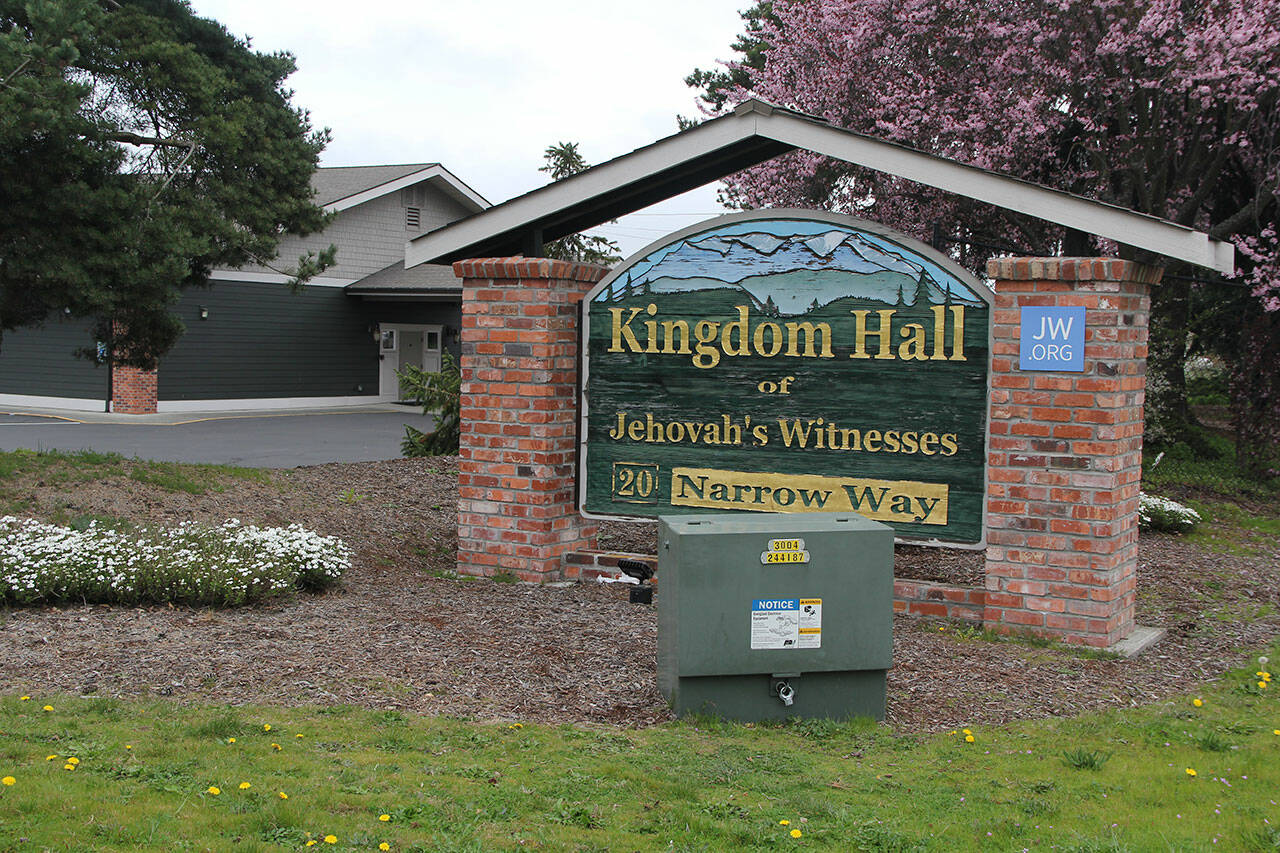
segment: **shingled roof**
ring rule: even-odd
[[[473,211],[485,210],[491,204],[439,163],[418,163],[393,165],[320,167],[313,175],[311,183],[316,193],[316,204],[334,210],[341,210],[428,179],[439,189]]]

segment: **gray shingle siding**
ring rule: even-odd
[[[435,229],[469,214],[469,210],[424,182],[416,186],[424,187],[425,204],[420,208],[420,228],[412,231],[406,229],[406,205],[402,202],[403,193],[396,191],[340,212],[330,226],[322,232],[304,237],[289,234],[280,241],[278,260],[272,265],[282,268],[295,266],[299,256],[308,251],[320,252],[332,244],[338,246],[337,263],[323,274],[327,278],[360,279],[403,259],[406,241],[422,232]],[[264,267],[245,266],[245,270],[268,272]]]

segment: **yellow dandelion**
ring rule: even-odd
[[[54,709],[52,705],[46,705],[41,709],[45,712],[52,712]]]
[[[783,819],[779,820],[779,825],[784,826],[788,826],[790,825],[790,821],[786,819]]]
[[[317,840],[311,839],[306,842],[305,846],[308,847],[313,846],[317,844]]]
[[[1202,699],[1198,697],[1192,700],[1193,706],[1198,708],[1203,706],[1204,703]]]
[[[324,842],[328,844],[336,844],[338,839],[335,835],[330,834],[324,837]]]
[[[28,695],[24,695],[19,697],[19,701],[29,701],[31,697]]]
[[[282,746],[278,743],[273,742],[270,744],[274,751],[282,751]]]
[[[283,800],[288,800],[288,794],[282,791],[278,793],[279,798]]]
[[[81,760],[76,757],[69,757],[66,761],[70,764],[74,765],[78,765]]]
[[[387,822],[391,820],[390,814],[383,814],[379,815],[378,820],[383,822]]]
[[[216,786],[211,786],[206,790],[210,795],[217,796],[221,794],[221,789]]]
[[[64,764],[64,770],[73,771],[76,769],[76,765],[68,763]]]
[[[1280,736],[1280,729],[1274,729],[1273,731],[1273,735]]]
[[[236,743],[236,738],[232,737],[228,737],[226,741],[228,744],[232,744]]]
[[[1258,680],[1257,685],[1260,689],[1266,689],[1267,687],[1267,682],[1265,681],[1259,681]]]
[[[801,838],[803,834],[801,830],[797,828],[790,831],[790,836],[793,838]]]
[[[125,744],[124,747],[127,750],[132,750],[133,746],[130,744]]]
[[[970,730],[966,728],[962,730],[964,735],[970,735],[972,734],[971,730]]]
[[[968,743],[974,743],[977,739],[971,734],[965,736],[965,741]]]
[[[1190,777],[1197,777],[1197,772],[1192,768],[1188,767],[1185,771],[1186,775]]]
[[[264,724],[263,727],[263,732],[267,732],[271,731],[272,727],[270,724]]]
[[[12,786],[16,784],[16,779],[12,776],[4,776],[0,781],[4,786]]]
[[[51,754],[47,756],[46,757],[46,761],[50,761],[59,757],[58,754]]]
[[[300,733],[297,733],[295,736],[296,738],[300,738],[299,739],[304,737],[304,734]]]
[[[389,844],[386,842],[380,842],[378,849],[382,851],[388,851],[391,849]]]
[[[247,790],[251,788],[251,784],[246,781],[242,781],[238,786],[240,790]]]

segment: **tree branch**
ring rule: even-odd
[[[29,56],[22,61],[17,67],[0,81],[0,85],[4,85],[6,86],[11,79],[16,76],[32,61],[32,57]]]
[[[190,150],[194,150],[196,143],[192,141],[186,140],[145,136],[126,131],[118,131],[105,135],[109,140],[137,146],[159,146],[186,147]]]
[[[1208,229],[1211,236],[1224,239],[1239,231],[1252,219],[1260,215],[1263,210],[1276,199],[1275,195],[1265,190],[1260,190],[1258,197],[1245,205],[1235,213]]]

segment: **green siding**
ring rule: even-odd
[[[217,281],[210,289],[185,293],[176,310],[187,330],[172,351],[160,359],[159,397],[161,401],[323,396],[377,396],[379,367],[378,348],[368,328],[378,322],[459,324],[458,303],[363,301],[337,288],[309,287],[294,295],[282,285]],[[199,319],[201,306],[209,311],[207,319]]]
[[[54,315],[42,327],[5,331],[0,342],[0,393],[87,399],[105,399],[107,394],[108,372],[105,366],[95,365],[92,361],[75,357],[74,350],[94,345],[89,322]]]

